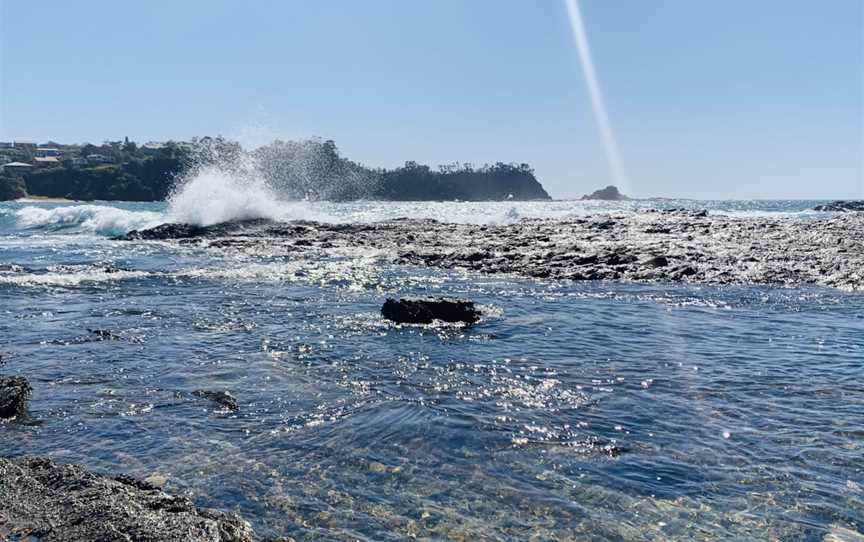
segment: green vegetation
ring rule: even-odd
[[[63,151],[57,165],[34,167],[32,172],[0,175],[0,200],[22,197],[26,195],[81,200],[161,201],[167,198],[178,180],[192,168],[216,165],[231,174],[242,175],[252,173],[262,177],[281,194],[298,199],[320,199],[343,201],[363,199],[380,200],[461,200],[550,199],[529,166],[499,163],[475,168],[471,164],[439,166],[437,170],[411,161],[396,169],[371,169],[342,157],[333,141],[315,139],[291,142],[277,141],[249,152],[244,151],[239,144],[220,138],[201,138],[191,142],[139,145],[128,140],[112,142],[102,145],[64,146],[52,143]]]
[[[0,176],[0,201],[11,200],[27,197],[26,185],[22,179],[17,177],[12,177]]]

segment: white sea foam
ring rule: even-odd
[[[309,201],[285,201],[266,184],[262,177],[252,168],[235,168],[229,169],[218,166],[206,166],[191,173],[180,185],[175,193],[170,197],[167,215],[167,221],[193,224],[206,226],[229,221],[263,218],[274,220],[303,220],[332,221],[330,217],[313,209]]]
[[[41,286],[68,287],[145,277],[150,273],[143,271],[117,270],[108,271],[103,269],[88,269],[79,271],[0,275],[0,284],[37,287]]]
[[[39,206],[29,206],[16,210],[14,214],[17,226],[21,228],[42,228],[51,230],[72,229],[106,235],[122,234],[131,230],[152,227],[164,222],[164,216],[160,213],[144,211],[132,211],[109,206],[95,205],[65,205],[51,208]]]

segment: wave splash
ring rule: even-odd
[[[313,209],[309,201],[293,199],[272,186],[261,171],[259,161],[249,154],[237,153],[223,153],[208,148],[207,156],[180,181],[168,200],[167,221],[207,226],[224,222],[262,218],[274,220],[296,220],[300,219],[326,221],[329,217]]]
[[[158,212],[140,211],[134,211],[108,206],[87,204],[89,205],[74,205],[49,208],[34,206],[30,206],[15,210],[13,214],[17,227],[24,229],[39,229],[52,231],[73,230],[103,235],[118,235],[132,230],[153,227],[164,222],[164,215]]]

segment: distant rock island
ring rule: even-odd
[[[615,201],[626,201],[632,199],[621,193],[616,186],[610,185],[602,189],[597,190],[590,194],[582,196],[581,200],[592,200]]]
[[[150,142],[140,145],[132,141],[107,141],[101,145],[66,145],[58,143],[0,142],[0,201],[32,196],[82,200],[162,201],[167,198],[178,182],[191,171],[212,165],[231,175],[262,177],[280,196],[289,199],[348,201],[358,200],[443,201],[551,200],[528,164],[500,162],[478,166],[468,163],[440,164],[436,169],[410,160],[394,169],[370,168],[342,157],[332,140],[279,141],[251,150],[245,150],[238,143],[220,138],[205,137],[187,142]]]

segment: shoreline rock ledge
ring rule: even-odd
[[[0,540],[40,540],[44,542],[69,542],[86,540],[115,541],[139,540],[143,541],[234,542],[253,542],[255,538],[251,526],[237,515],[196,507],[186,498],[172,496],[152,485],[126,476],[110,477],[93,473],[80,466],[57,464],[45,457],[0,458]]]

